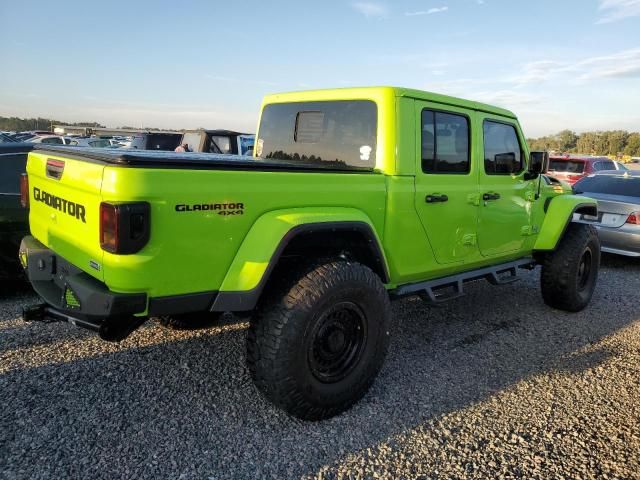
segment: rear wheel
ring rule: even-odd
[[[251,321],[247,339],[247,363],[256,385],[269,400],[292,415],[305,420],[318,420],[333,416],[347,409],[362,397],[370,387],[382,365],[388,347],[390,312],[389,297],[379,277],[366,266],[345,261],[335,261],[308,269],[302,274],[293,276],[279,294],[274,294]]]
[[[582,224],[570,223],[565,234],[556,250],[545,255],[541,275],[541,287],[543,298],[546,304],[554,308],[574,312],[580,311],[587,306],[591,299],[596,285],[600,260],[600,243],[596,231],[593,226]]]

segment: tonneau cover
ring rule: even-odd
[[[53,155],[108,164],[116,166],[131,167],[203,169],[245,169],[268,170],[288,170],[355,171],[362,172],[371,171],[371,168],[356,167],[332,162],[317,161],[313,163],[301,161],[256,158],[247,156],[205,153],[153,151],[141,150],[96,148],[65,146],[38,145],[33,149],[43,153],[48,152]]]

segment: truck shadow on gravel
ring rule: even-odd
[[[413,297],[393,304],[396,321],[387,362],[369,394],[351,410],[338,417],[319,423],[304,423],[289,417],[260,398],[244,366],[244,329],[233,329],[140,347],[130,340],[107,354],[92,342],[83,347],[84,356],[65,362],[15,369],[0,376],[0,434],[0,471],[5,475],[59,477],[75,476],[95,478],[133,477],[230,478],[295,477],[315,472],[363,449],[374,447],[393,436],[415,428],[439,416],[465,408],[531,376],[556,372],[577,372],[596,367],[614,353],[602,348],[583,350],[640,318],[635,302],[640,264],[623,263],[606,258],[600,284],[590,308],[574,315],[546,308],[540,297],[537,272],[526,274],[521,282],[497,288],[481,283],[469,287],[466,296],[442,308],[428,307]],[[156,325],[134,335],[154,335]],[[4,342],[11,342],[11,336],[1,333]]]

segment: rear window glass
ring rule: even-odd
[[[211,142],[210,147],[210,153],[217,153],[228,154],[232,153],[231,139],[227,136],[219,136],[213,135],[209,137]]]
[[[596,175],[594,176],[586,177],[582,179],[574,185],[575,191],[579,192],[596,193],[625,196],[640,197],[640,177],[605,175]]]
[[[301,102],[268,105],[263,109],[255,153],[259,158],[290,160],[302,163],[323,165],[334,168],[357,168],[372,169],[375,165],[377,117],[377,108],[374,102],[365,100],[349,101]]]
[[[180,143],[182,135],[178,134],[147,134],[146,150],[152,150],[173,151]]]
[[[583,173],[585,164],[581,161],[554,160],[552,159],[550,162],[548,170],[557,172],[578,173]]]

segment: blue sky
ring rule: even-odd
[[[640,0],[541,0],[537,1],[477,0],[330,1],[320,2],[280,1],[113,1],[100,3],[70,0],[65,2],[0,0],[0,43],[3,55],[0,83],[0,115],[53,117],[68,121],[96,120],[111,126],[127,125],[169,128],[222,127],[254,131],[261,98],[266,93],[314,88],[371,85],[395,85],[430,90],[492,103],[512,109],[519,115],[527,136],[538,136],[569,127],[578,131],[619,128],[640,131]]]

